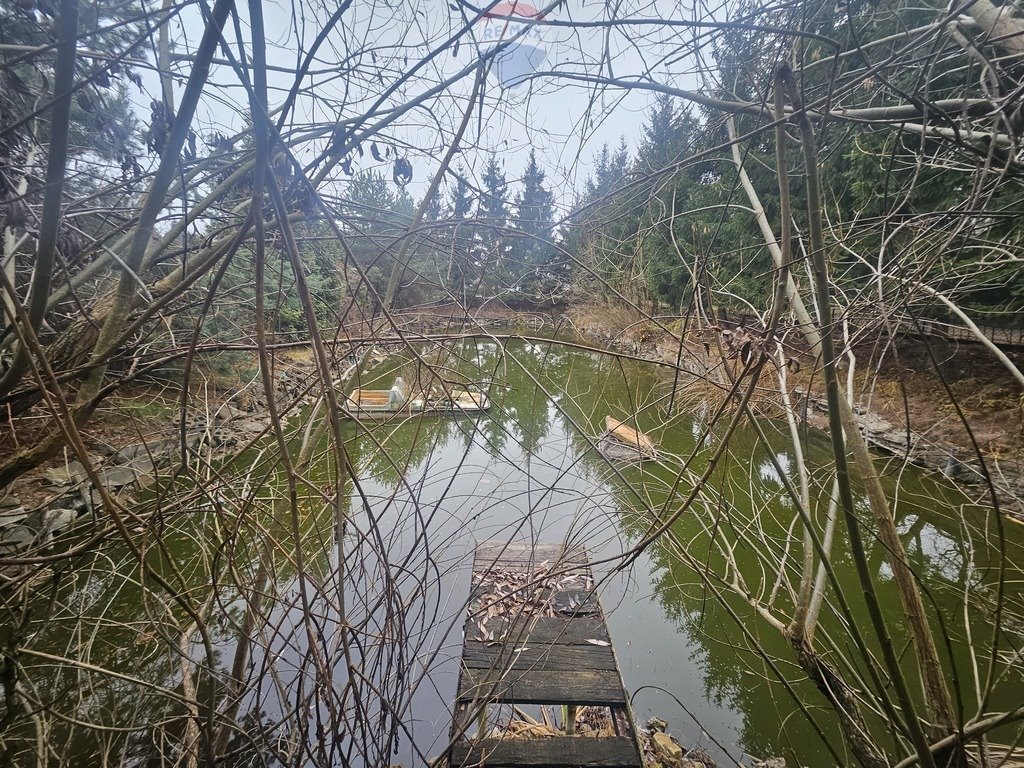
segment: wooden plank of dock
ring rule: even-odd
[[[638,768],[642,765],[634,724],[585,550],[579,547],[566,549],[563,545],[484,542],[476,548],[455,710],[451,734],[453,745],[449,755],[451,766],[554,768]],[[566,708],[568,734],[551,737],[494,737],[488,730],[488,706],[499,705],[552,705]],[[575,714],[583,706],[606,707],[614,735],[586,736],[572,733]]]

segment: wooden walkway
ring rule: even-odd
[[[457,696],[451,734],[453,746],[449,756],[451,766],[558,768],[600,767],[639,768],[642,763],[636,739],[636,731],[586,555],[582,549],[566,551],[562,546],[485,542],[476,549]],[[494,737],[490,731],[489,709],[501,705],[553,705],[565,708],[564,735],[529,738],[521,735]],[[598,711],[612,735],[584,735],[576,730],[576,715],[581,707],[609,708]]]

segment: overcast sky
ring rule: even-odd
[[[506,90],[493,73],[488,79],[482,111],[478,106],[463,144],[467,149],[457,159],[476,179],[490,151],[496,152],[510,182],[519,178],[530,148],[536,148],[560,206],[565,210],[591,170],[593,159],[603,141],[616,146],[622,136],[634,149],[653,98],[649,92],[612,90],[596,93],[558,78],[542,77]],[[324,128],[364,111],[403,74],[462,27],[473,11],[457,11],[441,0],[355,0],[326,44],[321,48],[296,109],[293,127],[317,126]],[[662,27],[649,26],[614,29],[545,27],[543,35],[547,58],[541,69],[635,78],[650,77],[659,82],[696,88],[681,33]],[[385,131],[387,137],[413,165],[415,179],[409,191],[417,198],[421,197],[465,110],[472,81],[471,75],[407,113]],[[335,8],[308,2],[295,7],[279,0],[265,4],[269,64],[292,70]],[[218,65],[212,72],[211,85],[197,115],[196,128],[201,138],[217,131],[229,134],[244,127],[248,109],[245,95],[232,68]],[[384,108],[407,103],[465,67],[479,56],[480,23],[462,39],[457,53],[446,49],[388,100]],[[587,22],[614,17],[677,18],[687,10],[673,3],[632,0],[633,4],[569,0],[547,17],[560,21]],[[176,54],[187,57],[196,48],[203,29],[198,11],[193,5],[170,28]],[[285,72],[270,73],[271,107],[279,105],[294,78]],[[352,170],[378,167],[390,176],[390,165],[375,163],[368,154],[353,158]],[[299,149],[299,160],[310,161],[324,146],[324,140],[310,140]],[[145,115],[150,98],[160,92],[155,75],[146,79],[148,93],[138,98]],[[179,61],[178,98],[188,72],[188,61]],[[250,32],[241,2],[243,34],[247,41]],[[228,31],[228,40],[236,46],[234,31]]]

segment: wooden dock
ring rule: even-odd
[[[581,549],[564,550],[563,546],[486,542],[476,548],[458,689],[451,733],[450,766],[557,768],[601,767],[638,768],[642,765],[635,727],[585,551]],[[543,736],[494,734],[491,712],[502,704],[507,710],[528,705],[553,705],[566,714],[556,736],[545,726]],[[578,715],[598,717],[605,726],[596,734],[577,726]]]

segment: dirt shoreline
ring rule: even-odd
[[[180,385],[171,371],[163,384],[158,371],[151,381],[134,384],[108,397],[80,431],[92,466],[107,489],[123,504],[179,466],[181,460]],[[193,370],[190,387],[190,407],[184,428],[189,454],[198,452],[207,464],[251,442],[271,436],[271,424],[255,351],[233,351],[202,359]],[[19,551],[78,524],[84,518],[99,520],[100,499],[83,465],[66,449],[61,454],[30,470],[0,491],[0,554]],[[540,311],[519,312],[497,304],[466,311],[449,305],[395,313],[392,319],[411,342],[430,334],[459,333],[468,327],[500,333],[510,328],[529,334],[550,325],[551,315]],[[317,379],[311,349],[307,344],[285,340],[283,346],[270,354],[277,410],[291,419],[310,401],[310,383]],[[0,425],[0,458],[6,458],[37,440],[47,416],[39,407]],[[341,344],[331,362],[333,379],[338,383],[351,374],[352,358],[345,339],[371,336],[369,323],[354,323],[335,339]],[[394,341],[380,343],[373,359],[380,359],[402,346]]]
[[[870,445],[881,452],[951,478],[978,504],[991,505],[991,493],[971,439],[977,443],[1003,511],[1024,521],[1024,397],[1009,374],[982,349],[968,344],[949,349],[939,346],[939,367],[974,431],[970,435],[962,426],[933,365],[934,347],[927,356],[920,342],[908,342],[874,366],[875,351],[862,345],[856,351],[855,411]],[[671,333],[633,312],[611,308],[573,307],[562,313],[524,312],[496,306],[468,312],[445,306],[397,315],[402,328],[413,335],[450,332],[468,326],[529,334],[553,329],[574,331],[589,344],[680,368],[686,387],[703,386],[702,397],[721,396],[723,362],[709,342],[709,331],[688,334],[682,349]],[[180,444],[177,421],[178,393],[144,385],[112,397],[82,433],[103,479],[121,496],[142,488],[177,460]],[[82,466],[64,455],[44,464],[0,493],[0,526],[25,521],[39,535],[96,510]],[[186,427],[191,447],[203,446],[209,458],[266,433],[269,422],[259,381],[242,386],[207,378],[193,400],[199,407]],[[788,377],[790,394],[802,417],[815,427],[827,429],[824,392],[810,356],[794,352],[797,363]],[[314,367],[309,351],[299,348],[274,354],[277,405],[302,404],[301,382],[310,382]],[[765,388],[758,393],[757,408],[769,415],[779,415],[780,395]],[[33,437],[28,429],[0,452],[5,454]]]
[[[992,506],[991,483],[1002,511],[1024,522],[1024,396],[1010,374],[980,345],[904,339],[896,349],[881,349],[867,343],[855,346],[854,409],[865,437],[875,450],[940,474],[954,481],[977,504]],[[721,362],[713,336],[728,328],[687,333],[682,351],[674,336],[650,320],[628,311],[574,307],[566,314],[574,330],[590,342],[656,362],[678,364],[688,384],[722,387]],[[792,350],[792,370],[787,374],[790,396],[800,415],[817,428],[828,430],[826,401],[820,373],[814,370],[814,361],[806,351]],[[779,412],[781,393],[765,389],[759,392],[757,407],[766,413]],[[971,427],[970,432],[962,425],[960,413],[949,399],[946,385],[956,398],[961,413]],[[1013,357],[1018,364],[1024,364],[1024,356],[1019,349]],[[847,380],[846,359],[840,367],[840,375]]]

